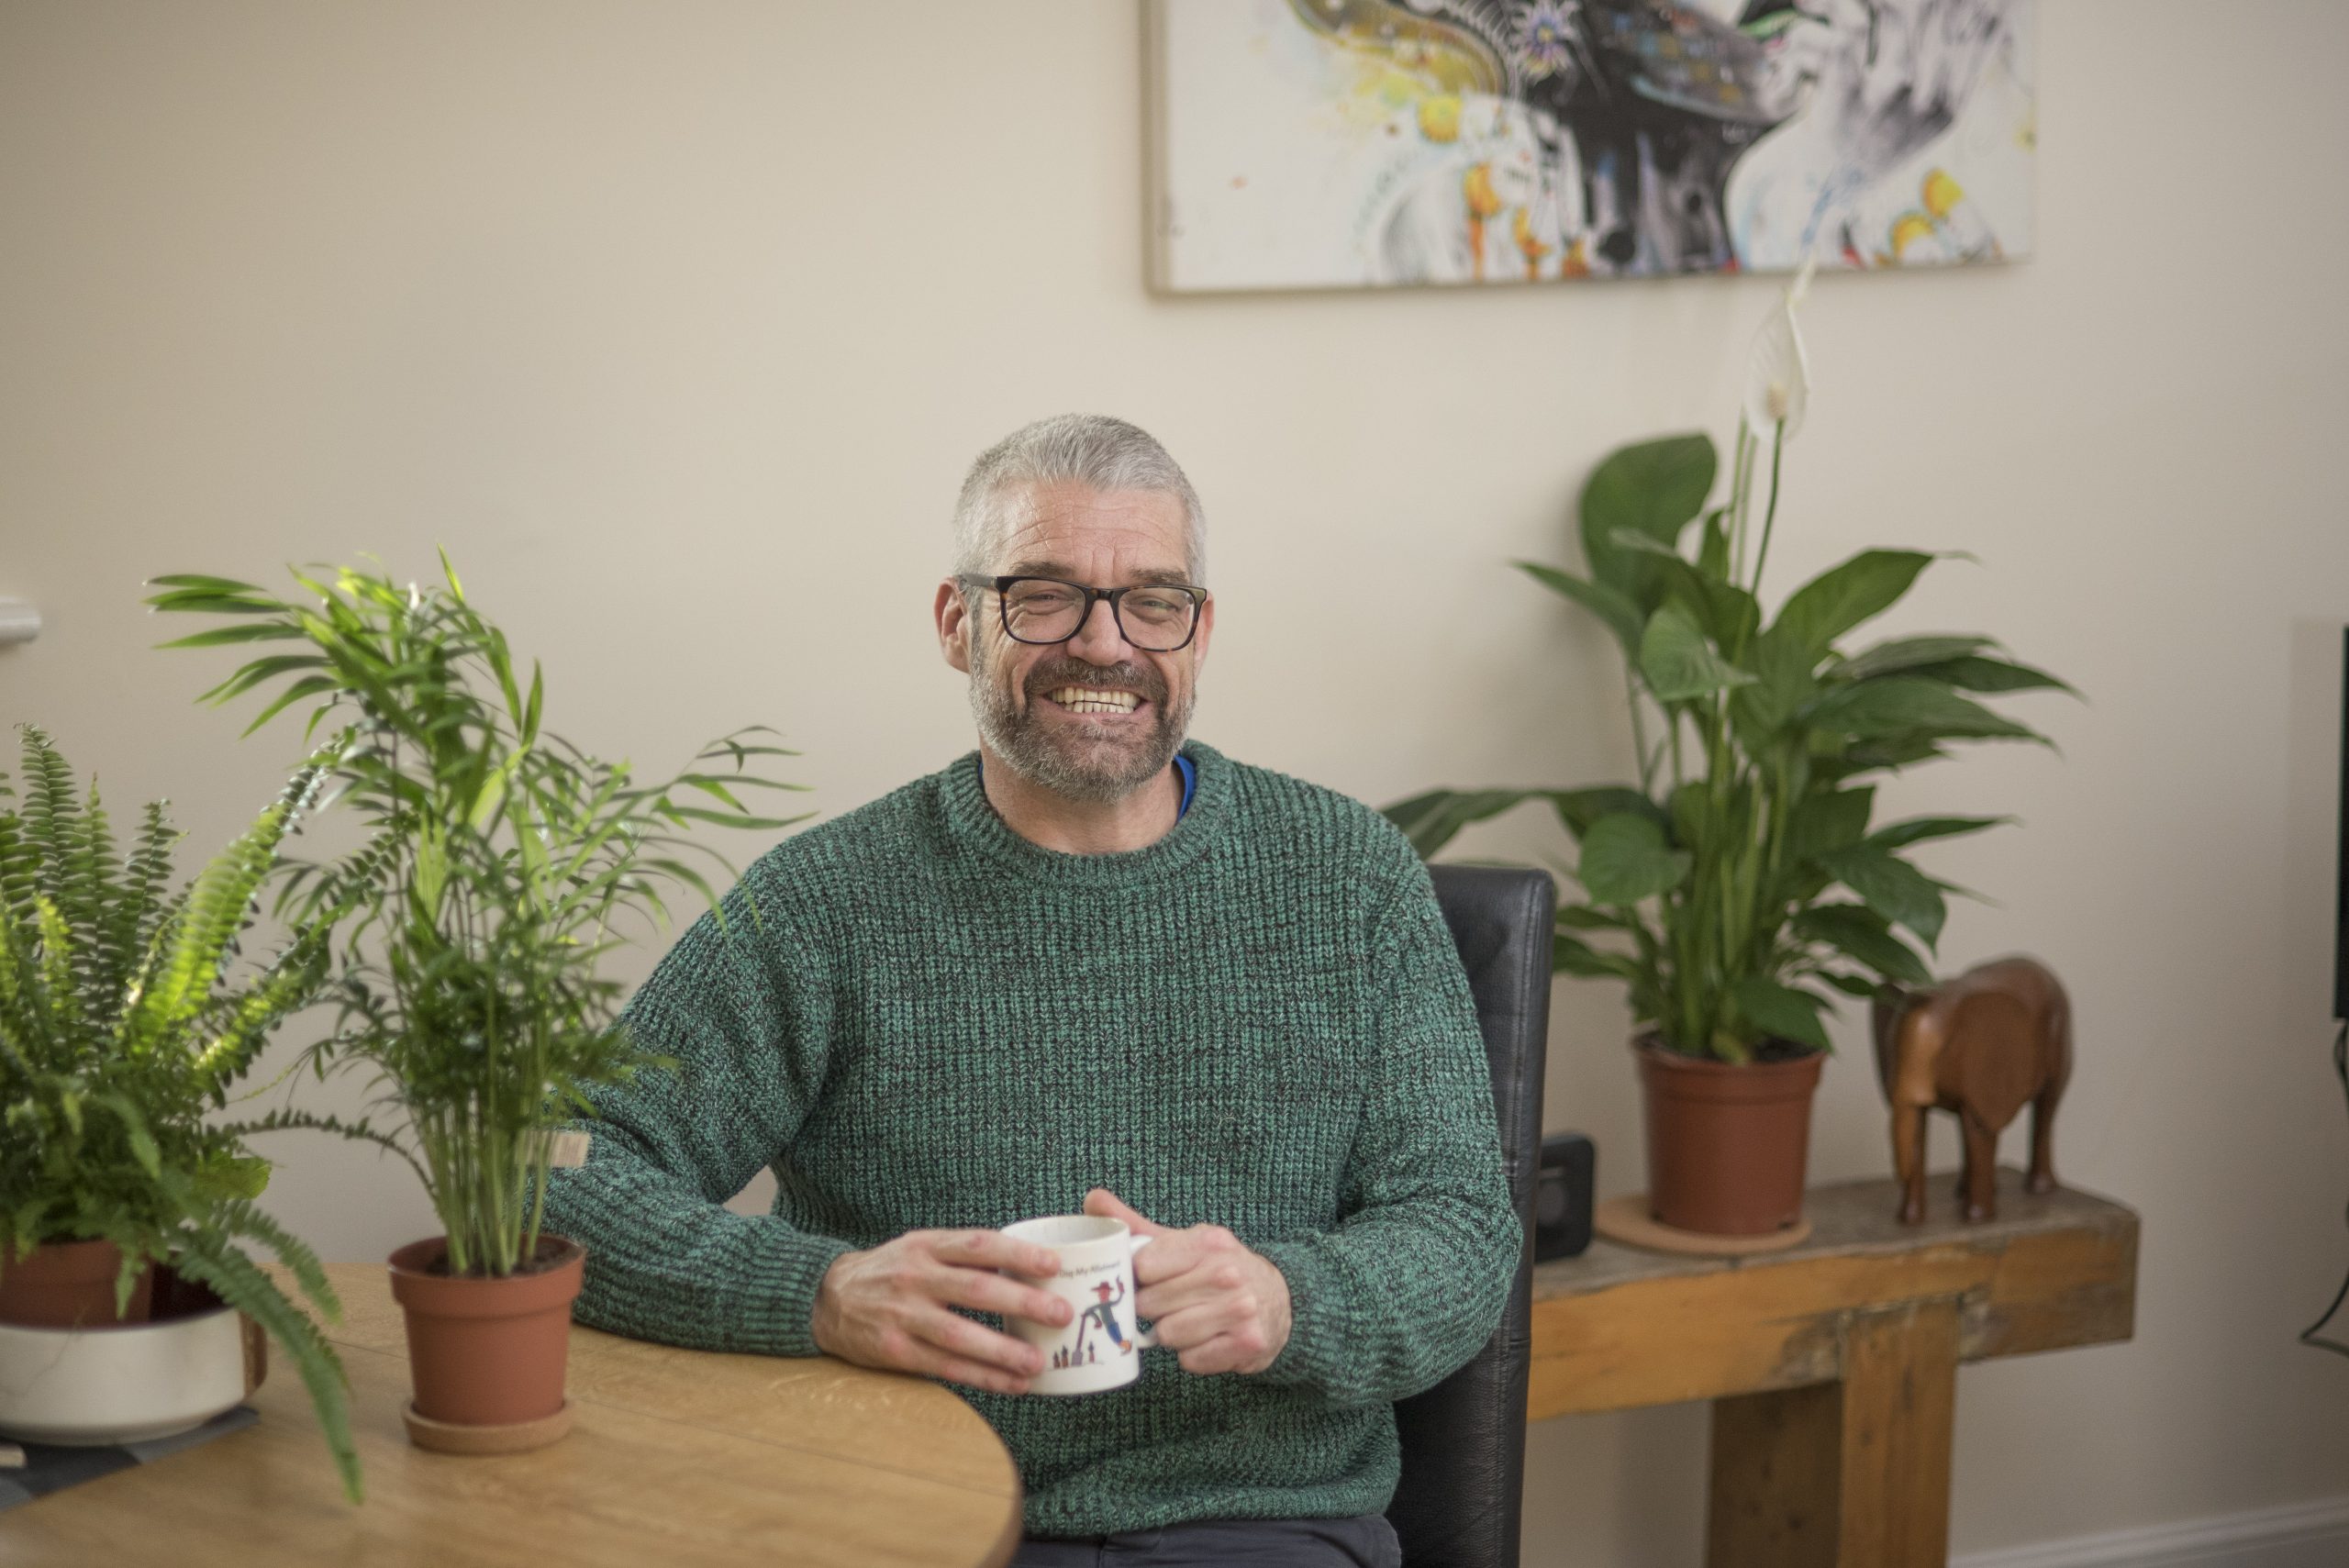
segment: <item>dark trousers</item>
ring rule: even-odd
[[[1401,1568],[1401,1552],[1395,1532],[1383,1516],[1374,1514],[1342,1518],[1197,1521],[1156,1529],[1073,1540],[1031,1538],[1025,1540],[1012,1560],[1011,1568]]]

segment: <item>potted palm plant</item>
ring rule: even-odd
[[[1694,433],[1626,446],[1601,462],[1582,491],[1578,526],[1587,573],[1525,561],[1516,566],[1604,623],[1623,651],[1637,779],[1573,789],[1432,790],[1386,808],[1425,856],[1437,852],[1464,827],[1535,799],[1548,803],[1579,851],[1570,873],[1584,896],[1561,900],[1553,955],[1557,971],[1626,983],[1647,1110],[1650,1215],[1668,1227],[1717,1235],[1765,1234],[1800,1218],[1810,1098],[1830,1041],[1821,1019],[1834,992],[1868,998],[1885,983],[1922,984],[1945,917],[1946,884],[1907,858],[1912,846],[1983,830],[2003,817],[1930,817],[1877,824],[1874,780],[1977,740],[2045,739],[1976,699],[1980,695],[2068,686],[1972,634],[1909,635],[1851,649],[1845,639],[1898,603],[1935,557],[1914,550],[1866,550],[1798,587],[1767,615],[1761,595],[1778,500],[1782,452],[1802,417],[1808,388],[1793,310],[1800,281],[1760,334],[1726,500],[1711,506],[1719,460],[1710,438]]]
[[[250,1393],[260,1343],[239,1327],[239,1313],[284,1346],[306,1384],[350,1496],[361,1495],[341,1366],[314,1321],[239,1244],[255,1244],[283,1262],[295,1288],[329,1321],[340,1309],[314,1253],[255,1207],[270,1167],[245,1146],[240,1128],[211,1122],[275,1028],[316,996],[328,948],[322,929],[302,928],[270,963],[239,966],[237,952],[284,839],[315,800],[324,775],[317,761],[305,766],[246,832],[174,892],[172,831],[161,802],[150,803],[127,851],[118,847],[94,782],[84,795],[46,733],[22,727],[22,795],[0,773],[0,1429],[48,1442],[134,1441],[191,1428]]]
[[[593,1113],[581,1091],[662,1062],[637,1048],[618,1020],[622,986],[598,971],[625,916],[666,919],[661,889],[682,883],[717,906],[709,881],[680,854],[695,823],[771,829],[800,819],[753,815],[737,790],[796,788],[749,771],[757,758],[790,754],[736,734],[712,743],[684,773],[651,784],[541,729],[543,679],[535,665],[523,684],[503,633],[471,604],[444,554],[441,585],[401,585],[372,569],[293,573],[308,600],[284,601],[251,584],[203,575],[156,578],[156,608],[233,617],[179,644],[281,642],[288,650],[250,661],[203,698],[219,704],[261,688],[273,693],[247,733],[301,700],[317,699],[309,725],[345,725],[328,767],[336,800],[365,825],[365,844],[337,862],[295,866],[284,896],[297,919],[345,908],[325,987],[339,1009],[336,1030],[311,1050],[315,1071],[367,1070],[395,1118],[351,1122],[285,1109],[261,1125],[317,1128],[376,1140],[410,1162],[432,1200],[443,1233],[398,1249],[390,1259],[393,1290],[406,1310],[415,1397],[406,1415],[412,1440],[450,1452],[505,1451],[555,1440],[569,1424],[563,1385],[570,1310],[584,1274],[584,1249],[541,1229],[547,1172],[559,1158],[554,1125]]]

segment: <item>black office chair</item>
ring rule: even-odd
[[[1440,904],[1466,970],[1486,1041],[1508,1184],[1525,1240],[1501,1325],[1477,1355],[1439,1385],[1395,1406],[1401,1444],[1401,1476],[1386,1515],[1400,1539],[1406,1568],[1515,1568],[1519,1561],[1523,1462],[1531,1345],[1531,1225],[1540,1148],[1555,896],[1554,883],[1543,871],[1437,864],[1430,868]]]

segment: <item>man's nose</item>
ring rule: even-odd
[[[1067,645],[1072,654],[1090,663],[1108,665],[1126,662],[1130,648],[1123,636],[1109,600],[1099,599],[1089,605],[1085,619]]]

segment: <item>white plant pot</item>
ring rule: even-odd
[[[59,1445],[98,1446],[144,1441],[186,1431],[240,1403],[262,1381],[264,1344],[257,1329],[235,1310],[225,1306],[151,1323],[66,1329],[0,1324],[0,1438]]]

